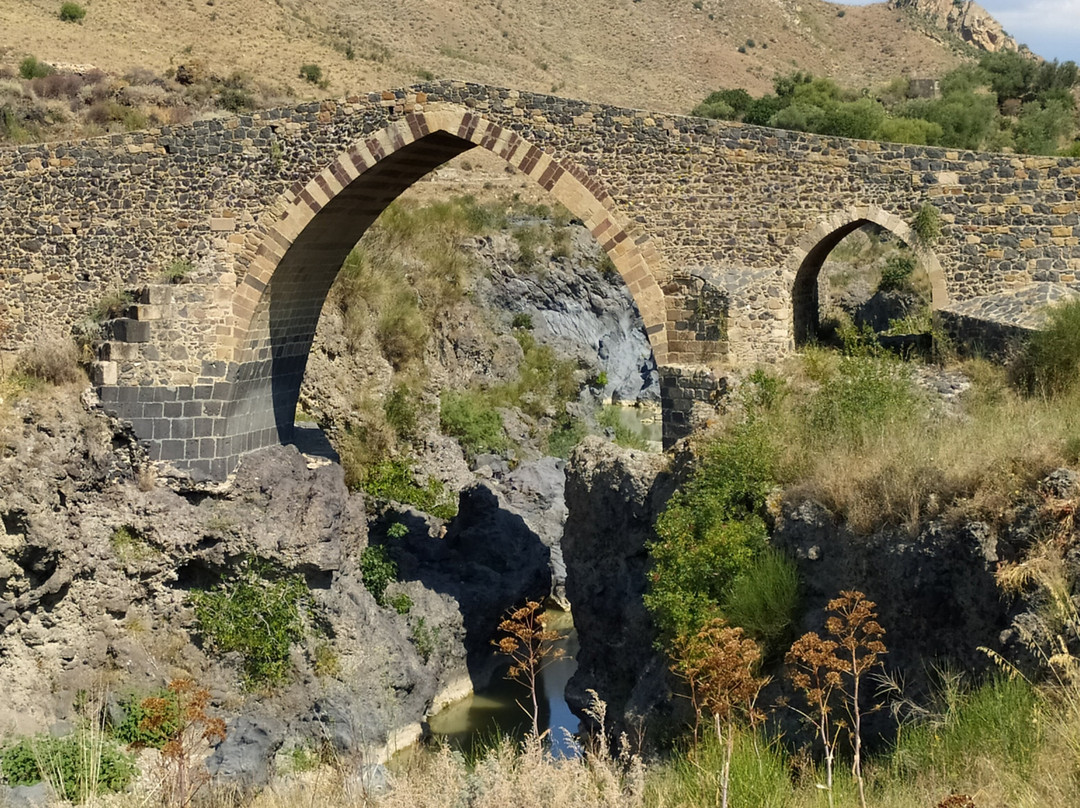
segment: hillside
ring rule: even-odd
[[[662,111],[685,112],[716,87],[741,85],[756,93],[770,88],[772,76],[799,68],[835,77],[846,85],[867,86],[904,74],[936,75],[958,64],[967,46],[911,11],[891,8],[885,3],[857,8],[810,0],[603,0],[587,4],[564,0],[517,4],[499,0],[408,0],[379,4],[368,0],[178,0],[86,0],[87,15],[80,24],[60,21],[58,0],[8,0],[0,5],[0,63],[16,64],[28,54],[51,63],[92,65],[118,75],[140,67],[163,73],[192,63],[223,77],[239,70],[274,96],[316,97],[402,85],[425,76],[452,77]],[[319,64],[328,80],[324,88],[302,81],[298,71],[303,64]]]

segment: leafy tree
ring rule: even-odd
[[[827,111],[821,129],[817,130],[823,134],[862,139],[870,139],[876,136],[885,117],[885,110],[881,104],[869,98],[863,98],[856,101],[837,104]]]
[[[786,106],[785,101],[777,96],[773,95],[766,95],[753,101],[743,117],[745,123],[758,126],[770,126],[773,117]]]
[[[1054,98],[1047,102],[1034,101],[1024,104],[1014,131],[1015,142],[1017,150],[1029,154],[1055,154],[1067,137],[1075,130],[1076,120],[1075,109]]]

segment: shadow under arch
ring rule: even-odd
[[[909,225],[895,215],[876,207],[869,207],[842,212],[820,223],[802,239],[793,256],[792,264],[797,266],[792,291],[792,317],[794,342],[797,347],[813,340],[818,333],[820,322],[818,290],[818,277],[827,257],[844,238],[867,224],[875,224],[892,233],[911,248],[917,257],[920,266],[928,275],[931,286],[931,308],[935,310],[949,304],[944,272],[937,258],[932,251],[922,246]]]
[[[349,253],[386,206],[421,177],[461,153],[481,146],[532,178],[583,222],[613,262],[638,306],[657,364],[666,363],[668,351],[664,297],[655,275],[663,260],[648,238],[634,233],[628,220],[618,212],[610,195],[583,170],[566,160],[558,161],[520,136],[462,108],[450,107],[408,114],[345,151],[302,188],[282,197],[273,210],[282,212],[260,223],[263,234],[233,297],[231,336],[221,353],[238,367],[227,413],[233,453],[238,454],[291,439],[295,409],[316,327],[328,292]]]

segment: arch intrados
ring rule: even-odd
[[[909,225],[898,217],[879,208],[870,207],[841,213],[819,223],[801,239],[791,261],[794,277],[792,287],[793,327],[796,344],[802,344],[817,333],[818,308],[817,287],[818,276],[827,257],[844,238],[867,224],[874,224],[891,233],[906,244],[915,254],[922,269],[927,273],[931,287],[931,308],[936,310],[948,305],[949,300],[944,271],[935,254],[923,245]]]
[[[638,306],[657,364],[665,363],[668,351],[663,293],[655,278],[662,259],[648,237],[636,235],[630,222],[617,210],[611,197],[595,179],[569,160],[557,160],[524,138],[465,109],[451,108],[410,113],[346,150],[304,186],[282,195],[272,210],[282,211],[278,215],[267,214],[257,231],[263,234],[252,248],[253,255],[233,297],[233,335],[223,347],[222,357],[241,363],[255,359],[254,332],[259,305],[284,258],[302,236],[311,237],[319,226],[319,215],[353,183],[377,174],[381,166],[391,162],[415,170],[414,178],[374,203],[372,220],[405,188],[450,158],[478,146],[487,149],[533,179],[584,224],[611,259]]]

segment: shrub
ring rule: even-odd
[[[660,644],[668,647],[675,638],[692,636],[710,620],[721,616],[720,604],[729,597],[733,583],[745,574],[766,546],[767,530],[761,514],[774,478],[777,453],[765,430],[758,423],[748,422],[733,428],[705,448],[692,477],[674,494],[656,523],[657,540],[648,545],[653,564],[645,603],[657,626]]]
[[[88,319],[98,323],[122,316],[125,309],[133,302],[134,298],[131,293],[117,290],[108,294],[95,303],[87,313]]]
[[[418,617],[411,629],[411,640],[426,664],[436,649],[440,633],[438,627],[430,627],[424,617]]]
[[[60,18],[66,23],[82,23],[82,18],[86,16],[86,10],[78,3],[67,2],[60,6]]]
[[[73,2],[66,2],[61,5],[59,17],[62,21],[69,22],[81,22],[86,15],[86,10],[80,4]]]
[[[14,369],[16,374],[57,385],[70,384],[86,380],[79,364],[79,355],[77,347],[71,339],[60,337],[44,337],[37,340],[18,354]]]
[[[890,291],[906,289],[910,287],[911,277],[916,267],[915,259],[908,255],[898,254],[889,257],[882,271],[878,287],[878,291]]]
[[[415,435],[417,424],[417,415],[414,394],[404,384],[399,384],[393,389],[384,402],[383,409],[387,423],[391,426],[399,438],[405,440],[411,439]]]
[[[305,634],[302,613],[309,598],[309,592],[302,576],[276,574],[269,566],[251,561],[244,563],[235,577],[207,591],[192,591],[190,600],[195,610],[197,631],[214,652],[221,654],[237,652],[242,656],[243,684],[249,689],[269,688],[284,682],[290,674],[289,656],[292,645],[302,640]]]
[[[123,743],[134,748],[151,747],[159,750],[180,731],[182,725],[180,711],[180,704],[176,693],[165,687],[145,697],[131,694],[119,700],[119,704],[124,716],[123,722],[114,728],[115,737]]]
[[[405,593],[398,593],[391,598],[389,602],[391,607],[400,615],[405,615],[409,613],[413,606],[413,602],[410,596]]]
[[[528,313],[520,312],[522,313],[515,313],[512,318],[511,327],[515,329],[519,329],[532,330],[534,326],[532,315]]]
[[[318,85],[323,79],[323,72],[321,66],[310,63],[302,65],[299,72],[299,76],[310,83]]]
[[[1062,394],[1073,386],[1080,370],[1080,301],[1069,301],[1049,309],[1045,328],[1032,334],[1027,340],[1017,358],[1011,363],[1010,374],[1015,384],[1027,393],[1051,396]]]
[[[19,68],[19,73],[22,78],[28,80],[40,78],[50,75],[54,72],[54,68],[50,65],[40,61],[32,55],[25,57],[20,63]]]
[[[495,409],[485,402],[482,396],[476,393],[446,390],[441,396],[440,421],[441,430],[446,434],[457,439],[466,453],[473,455],[504,450],[508,446],[501,417]]]
[[[177,284],[181,283],[193,272],[194,268],[193,264],[189,261],[185,259],[176,259],[169,264],[162,273],[162,280],[167,283],[172,284]]]
[[[221,109],[236,113],[254,109],[257,105],[254,96],[248,91],[242,88],[230,88],[226,87],[219,94],[217,98],[217,106]]]
[[[66,737],[37,736],[20,740],[0,751],[0,772],[9,786],[33,785],[46,779],[61,798],[84,803],[99,793],[115,793],[124,790],[136,774],[135,762],[112,740],[102,736],[99,729],[86,727]]]
[[[396,370],[400,370],[410,362],[421,358],[429,333],[418,305],[415,292],[407,288],[399,290],[395,296],[384,304],[380,311],[375,332],[382,354]]]
[[[409,465],[402,460],[384,460],[366,471],[360,486],[365,493],[374,498],[391,501],[413,506],[438,518],[448,519],[456,515],[457,508],[452,492],[447,492],[444,485],[438,479],[430,478],[425,487],[418,484]]]
[[[787,640],[797,617],[800,604],[800,581],[795,563],[773,548],[766,548],[733,582],[719,610],[730,624],[740,627],[768,653],[778,650]]]
[[[924,203],[917,213],[913,225],[913,229],[920,241],[927,245],[933,245],[941,236],[941,216],[936,207],[929,203]]]
[[[387,603],[385,596],[388,585],[397,579],[398,570],[397,565],[389,556],[385,547],[378,545],[370,545],[361,551],[360,562],[362,581],[379,606],[386,607]]]

